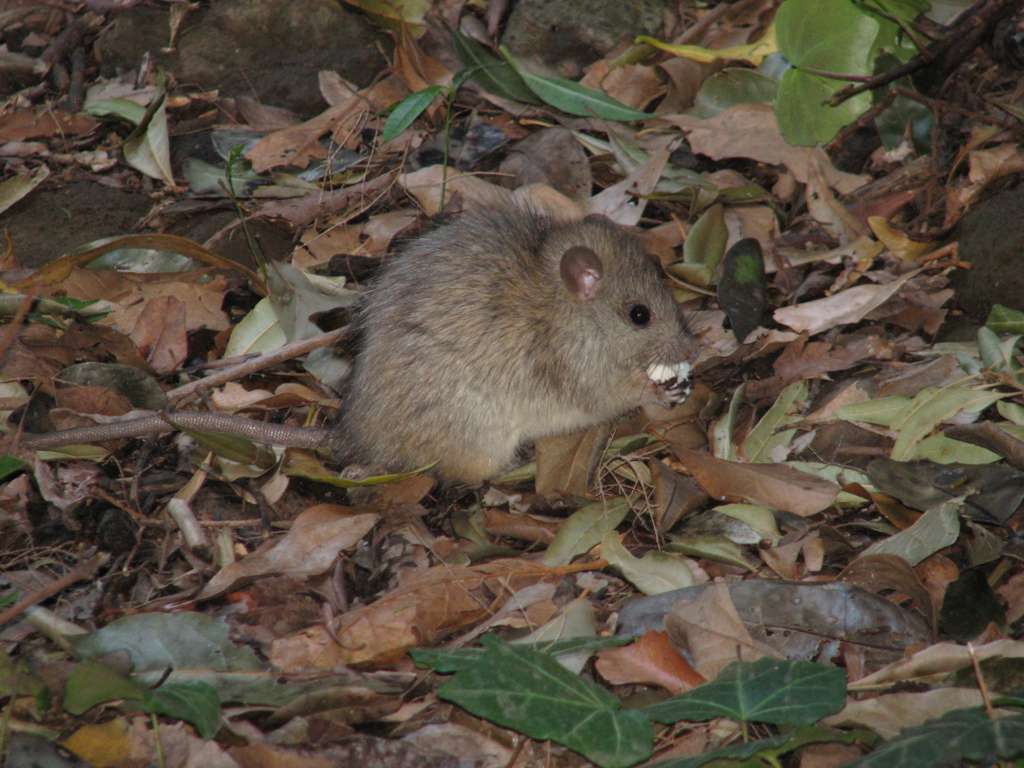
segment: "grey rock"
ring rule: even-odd
[[[1024,222],[1024,185],[995,195],[981,203],[964,216],[960,224],[959,256],[973,265],[971,270],[957,270],[953,276],[953,284],[957,291],[957,300],[964,310],[977,321],[984,321],[992,304],[999,303],[1014,309],[1024,310]]]
[[[513,54],[553,74],[574,79],[580,76],[584,67],[605,55],[620,43],[641,34],[659,36],[663,30],[665,12],[672,4],[666,0],[635,0],[629,3],[618,0],[518,0],[510,14],[502,40]]]
[[[321,112],[325,105],[319,92],[317,72],[329,69],[360,86],[368,85],[387,64],[384,52],[391,46],[387,39],[363,17],[342,7],[333,0],[221,0],[188,16],[173,52],[162,51],[167,42],[167,14],[163,11],[136,6],[118,15],[96,42],[105,75],[135,68],[146,50],[174,74],[178,82],[221,91],[226,96],[247,95],[273,106],[285,107],[305,116]]]

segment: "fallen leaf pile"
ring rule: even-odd
[[[961,307],[958,281],[973,271],[958,226],[1013,188],[1024,168],[1019,33],[1024,17],[1011,1],[933,4],[798,0],[664,5],[663,34],[633,34],[575,63],[531,55],[502,35],[507,3],[345,1],[344,10],[388,42],[389,66],[359,82],[325,68],[315,76],[319,113],[199,86],[174,53],[191,45],[189,19],[240,4],[230,1],[161,8],[163,45],[115,76],[105,41],[136,3],[11,3],[2,7],[9,95],[0,114],[0,211],[11,218],[41,196],[83,181],[143,201],[131,233],[114,228],[38,263],[12,223],[2,261],[0,523],[0,751],[12,766],[81,760],[95,766],[279,765],[696,767],[707,763],[878,767],[1011,764],[1024,758],[1024,717],[1016,674],[1023,656],[1024,522],[1024,307],[997,291],[1013,263],[984,272],[993,292],[981,317]],[[524,206],[569,223],[596,213],[633,230],[661,265],[698,347],[692,396],[674,408],[650,406],[601,427],[524,446],[521,463],[482,487],[437,486],[426,466],[386,475],[339,463],[327,450],[263,445],[249,437],[192,427],[185,411],[242,417],[286,428],[329,426],[343,405],[360,299],[381,264],[437,219],[484,206]],[[155,420],[146,433],[34,449],[37,434],[140,419]]]

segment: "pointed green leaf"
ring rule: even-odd
[[[615,498],[588,505],[578,510],[565,520],[544,555],[543,562],[549,567],[568,564],[574,557],[587,551],[599,543],[607,532],[612,531],[624,520],[630,508],[625,498]]]
[[[394,106],[384,125],[381,138],[386,142],[395,139],[419,117],[442,91],[442,87],[438,85],[433,85],[411,94]]]
[[[560,77],[546,77],[530,72],[513,59],[505,47],[501,47],[501,53],[523,80],[531,91],[545,103],[572,115],[618,121],[646,120],[654,116],[634,109],[608,96],[604,92],[584,87],[575,82]]]
[[[487,91],[497,96],[531,104],[541,103],[512,66],[491,53],[486,47],[456,30],[453,34],[453,44],[461,63],[470,73],[470,78]]]
[[[898,461],[909,461],[916,445],[944,421],[951,418],[962,411],[978,412],[1010,394],[989,391],[954,388],[939,389],[927,388],[916,394],[903,414],[892,422],[891,428],[899,434],[891,452],[891,459]]]

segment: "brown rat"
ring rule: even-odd
[[[365,299],[360,320],[364,345],[355,361],[350,394],[331,442],[335,453],[388,469],[409,469],[435,463],[435,472],[444,478],[478,482],[508,467],[521,443],[602,423],[648,401],[682,399],[689,390],[686,373],[697,351],[658,266],[637,238],[603,216],[589,216],[582,221],[559,222],[528,208],[505,206],[465,213],[451,223],[414,241],[399,257],[388,263]]]
[[[362,338],[341,418],[333,429],[288,428],[221,414],[188,412],[169,413],[169,420],[180,427],[244,434],[258,441],[317,448],[328,442],[335,456],[385,469],[404,470],[435,464],[434,472],[445,479],[475,482],[494,476],[512,462],[520,445],[540,437],[584,428],[609,420],[648,401],[670,402],[684,398],[689,391],[688,371],[697,351],[656,262],[646,255],[639,239],[602,216],[589,216],[581,221],[559,222],[531,209],[510,205],[469,212],[417,239],[386,265],[368,293],[358,321]],[[24,442],[29,449],[170,431],[172,427],[158,414],[145,419],[28,437]]]

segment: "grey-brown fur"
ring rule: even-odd
[[[342,417],[331,438],[334,453],[383,469],[410,469],[437,462],[435,471],[444,478],[477,482],[508,468],[520,444],[547,435],[588,427],[628,411],[655,394],[644,372],[649,364],[691,361],[695,352],[658,266],[646,256],[639,240],[601,216],[571,223],[556,223],[541,214],[511,206],[468,213],[411,243],[400,256],[388,263],[368,293],[361,316],[362,339]],[[603,272],[596,297],[587,301],[574,294],[560,275],[561,256],[574,245],[589,248],[599,257]],[[627,307],[640,301],[650,307],[653,319],[645,329],[629,321]]]

